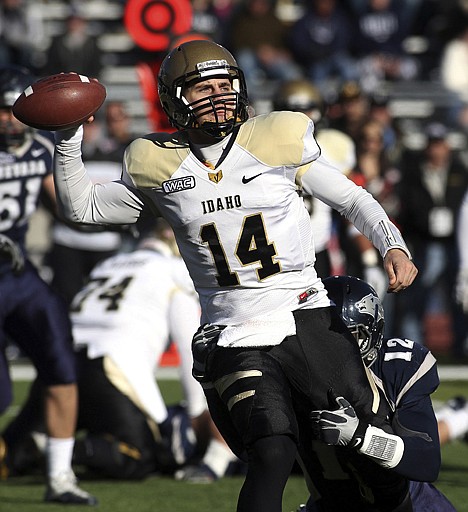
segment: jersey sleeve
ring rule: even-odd
[[[390,220],[382,207],[369,192],[354,183],[328,162],[325,157],[321,156],[310,165],[303,167],[300,177],[300,184],[306,193],[316,197],[330,206],[355,225],[357,229],[369,239],[379,251],[384,258],[388,250],[396,248],[403,250],[410,257],[412,257],[399,230]]]
[[[394,470],[412,480],[421,481],[434,481],[438,476],[441,460],[437,423],[430,395],[437,389],[439,382],[435,358],[426,348],[409,340],[395,339],[388,339],[383,353],[383,357],[379,364],[385,391],[395,410],[391,423],[394,433],[403,439],[405,447],[403,457]]]
[[[56,147],[54,173],[54,178],[59,206],[65,218],[73,222],[88,224],[131,224],[137,221],[144,206],[144,201],[142,195],[128,184],[125,179],[99,184],[93,184],[82,161],[81,148],[83,130],[82,126],[76,131],[70,130],[55,133]]]

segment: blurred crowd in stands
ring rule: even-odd
[[[234,55],[246,75],[253,111],[262,114],[272,109],[276,91],[286,82],[305,81],[315,89],[314,101],[321,118],[319,126],[341,131],[354,141],[355,162],[349,176],[375,196],[404,233],[420,273],[414,285],[397,297],[384,296],[388,331],[461,358],[468,357],[467,314],[453,298],[459,265],[456,234],[459,211],[468,186],[468,6],[467,0],[234,0],[192,0],[192,30],[194,37],[208,37],[226,46]],[[165,53],[153,53],[134,47],[119,53],[101,43],[105,33],[125,33],[123,18],[125,1],[42,2],[23,0],[0,0],[0,65],[21,64],[40,76],[63,71],[74,71],[99,78],[106,67],[135,65],[142,60],[158,62]],[[50,280],[69,300],[81,286],[92,265],[102,257],[125,249],[132,244],[131,235],[113,233],[71,234],[69,228],[55,224],[43,265],[51,270]],[[84,151],[87,160],[95,162],[96,181],[117,173],[123,150],[132,137],[131,120],[123,102],[109,102],[94,125],[87,128]],[[335,218],[330,246],[332,260],[341,262],[330,270],[365,277],[365,267],[381,265],[374,257],[362,257],[344,238]],[[118,7],[121,16],[107,21],[88,17],[86,8],[93,3]],[[44,19],[40,5],[62,4],[64,16],[51,22]],[[423,108],[419,100],[428,99]]]

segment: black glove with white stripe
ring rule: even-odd
[[[206,365],[208,356],[216,347],[218,339],[222,331],[227,326],[210,324],[204,324],[199,327],[192,340],[192,351],[193,359],[192,376],[199,382],[205,382],[207,378],[206,375]]]

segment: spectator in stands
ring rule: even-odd
[[[401,179],[401,173],[388,159],[384,144],[384,140],[385,130],[383,125],[376,120],[369,120],[362,126],[358,136],[357,153],[357,163],[356,168],[350,177],[353,178],[365,187],[379,202],[384,208],[390,218],[395,219],[399,212],[399,200],[395,192],[395,188]]]
[[[131,120],[124,103],[120,101],[110,101],[106,103],[105,112],[105,128],[103,136],[99,141],[93,153],[88,156],[88,159],[99,161],[104,160],[121,164],[124,152],[127,146],[137,135],[132,131]]]
[[[191,31],[198,34],[203,34],[220,43],[223,41],[223,29],[221,21],[217,14],[213,0],[192,0],[192,22]]]
[[[293,59],[287,47],[287,27],[277,16],[275,12],[275,0],[243,0],[238,9],[233,15],[229,24],[229,47],[232,51],[240,67],[244,72],[249,90],[249,96],[254,99],[257,94],[259,81],[265,78],[270,79],[282,80],[295,79],[301,77],[301,71]]]
[[[98,46],[96,37],[89,33],[89,26],[87,21],[78,11],[73,10],[66,20],[64,33],[53,38],[47,53],[47,61],[44,70],[44,74],[53,74],[63,72],[74,72],[91,77],[99,78],[102,67],[102,53]]]
[[[359,61],[360,68],[361,84],[367,92],[375,91],[379,83],[384,80],[407,80],[414,79],[417,75],[418,70],[416,60],[406,54],[403,45],[405,39],[410,33],[411,21],[405,14],[404,4],[396,0],[368,0],[364,8],[355,9],[357,33],[353,48]]]
[[[330,127],[342,131],[348,135],[357,143],[362,125],[367,121],[369,113],[369,99],[367,95],[356,81],[350,81],[343,83],[339,91],[337,103],[334,108],[337,113],[330,122]]]
[[[389,161],[398,164],[403,148],[399,129],[396,124],[390,108],[390,97],[384,92],[379,91],[370,95],[369,120],[375,120],[383,127],[383,148]]]
[[[0,0],[0,66],[13,65],[23,66],[29,69],[35,68],[34,56],[37,43],[43,38],[43,25],[40,17],[32,11],[32,5],[22,0]]]
[[[293,55],[296,60],[303,68],[307,77],[323,91],[330,79],[336,79],[340,82],[358,79],[358,71],[350,50],[353,39],[353,30],[349,19],[336,0],[311,0],[307,5],[307,9],[303,15],[292,27],[290,31],[289,44]]]
[[[426,129],[427,143],[423,153],[408,154],[402,160],[402,178],[399,189],[400,204],[401,208],[397,221],[409,242],[415,263],[420,269],[420,276],[412,289],[406,291],[397,301],[397,313],[394,317],[400,322],[395,331],[405,337],[421,343],[425,342],[423,327],[423,321],[430,308],[447,313],[451,316],[454,339],[454,352],[463,345],[466,334],[463,329],[463,318],[454,300],[455,283],[458,267],[456,237],[457,221],[465,192],[468,188],[468,171],[466,166],[450,147],[447,128],[439,123],[430,123]]]

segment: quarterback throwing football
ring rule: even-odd
[[[309,215],[297,190],[302,189],[339,211],[373,242],[383,258],[391,292],[398,292],[411,284],[417,273],[401,235],[375,200],[320,157],[320,150],[314,138],[314,123],[301,112],[275,112],[250,118],[244,76],[230,52],[212,41],[191,41],[174,48],[165,58],[159,71],[159,94],[163,109],[178,132],[149,134],[132,142],[125,153],[121,180],[95,186],[88,177],[81,156],[82,128],[56,133],[56,186],[64,214],[70,221],[102,224],[135,222],[145,211],[164,216],[173,228],[182,255],[198,293],[202,310],[202,325],[193,340],[194,374],[204,387],[213,418],[235,453],[248,460],[248,471],[236,506],[239,512],[280,512],[283,491],[295,458],[298,433],[296,406],[299,402],[317,410],[328,406],[327,391],[332,386],[340,396],[346,396],[361,418],[377,427],[384,423],[389,408],[370,385],[355,342],[338,315],[333,312],[326,291],[314,268],[315,255]]]

